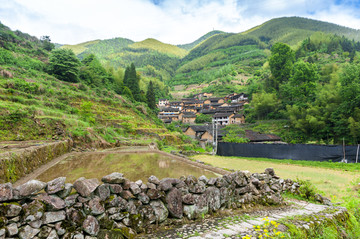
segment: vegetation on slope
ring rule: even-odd
[[[152,138],[143,135],[156,135],[177,138],[176,134],[169,134],[153,112],[148,108],[146,103],[133,101],[125,94],[126,89],[122,82],[122,74],[116,74],[116,69],[104,68],[94,55],[89,55],[80,62],[71,50],[59,49],[50,52],[45,49],[47,45],[36,38],[20,32],[14,32],[1,24],[0,45],[0,140],[31,140],[64,139],[70,137],[80,143],[98,142],[104,145],[131,138],[135,139],[141,137],[142,142]]]

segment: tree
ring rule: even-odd
[[[61,80],[71,82],[78,82],[78,78],[79,70],[80,63],[78,59],[75,55],[72,50],[68,49],[57,49],[53,51],[52,52],[49,59],[49,65],[48,72],[56,77]]]
[[[202,123],[208,123],[212,122],[212,117],[210,115],[200,114],[196,116],[195,123],[201,124]]]
[[[271,89],[279,90],[279,85],[289,79],[292,71],[293,66],[295,59],[295,54],[288,45],[280,42],[279,42],[275,44],[274,44],[271,49],[271,56],[269,60],[270,69],[272,74],[272,77],[268,79],[271,81],[268,85]]]
[[[132,63],[131,66],[126,68],[123,82],[124,84],[124,86],[128,87],[131,91],[133,96],[136,101],[141,101],[142,98],[139,85],[140,78],[141,77],[137,75],[136,69],[134,63]]]
[[[278,111],[280,104],[280,103],[275,93],[266,93],[262,92],[264,93],[259,93],[253,94],[252,98],[251,106],[253,107],[253,111],[257,119],[261,119],[278,118],[277,116],[276,118],[276,114],[279,114]]]
[[[245,135],[245,130],[241,128],[237,125],[231,124],[229,125],[227,125],[223,130],[225,133],[225,137],[224,135],[223,140],[224,142],[235,143],[246,143],[250,141]]]
[[[49,36],[42,36],[40,39],[40,40],[42,44],[42,46],[45,50],[50,51],[54,49],[55,47],[55,46],[52,42],[51,44],[51,40]]]
[[[297,104],[299,105],[304,104],[307,102],[311,102],[315,100],[316,95],[315,95],[317,83],[319,81],[320,77],[318,73],[315,65],[307,62],[299,61],[294,66],[293,73],[288,82],[280,86],[280,93],[283,99],[288,104]]]
[[[149,107],[149,108],[154,109],[156,108],[156,102],[154,88],[153,83],[154,82],[150,81],[148,86],[146,95],[147,103]]]

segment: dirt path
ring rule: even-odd
[[[316,215],[317,217],[322,214],[328,218],[332,217],[337,213],[343,213],[347,210],[343,208],[338,208],[301,201],[293,200],[289,200],[287,203],[291,205],[287,207],[263,209],[247,213],[223,217],[205,219],[200,222],[189,224],[187,224],[177,228],[159,232],[157,233],[140,237],[144,239],[157,238],[162,239],[169,238],[167,239],[184,238],[193,239],[214,238],[218,239],[225,238],[242,238],[248,235],[251,238],[258,238],[254,227],[259,226],[263,228],[265,223],[273,222],[295,216],[306,215]],[[300,227],[306,229],[311,227],[310,223],[320,223],[320,221],[313,221],[308,223],[302,223]],[[279,224],[276,230],[281,231],[286,231],[287,228],[283,225]],[[329,208],[333,209],[332,215],[325,211]]]

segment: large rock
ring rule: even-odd
[[[118,194],[122,193],[123,189],[123,187],[121,185],[117,184],[108,184],[109,186],[109,190],[110,188],[111,193]]]
[[[28,225],[26,225],[26,226],[20,229],[19,236],[20,239],[31,239],[35,237],[40,231],[39,229],[35,229],[31,227]]]
[[[188,205],[192,205],[196,203],[194,195],[190,193],[186,194],[182,196],[182,201],[183,203]]]
[[[93,215],[99,215],[105,212],[105,209],[101,203],[101,199],[98,197],[96,197],[94,198],[88,202],[89,210],[90,208],[90,213]]]
[[[205,193],[207,197],[209,210],[213,212],[218,211],[216,210],[220,209],[221,205],[220,190],[216,187],[208,187]]]
[[[102,180],[102,182],[106,183],[115,184],[119,184],[124,183],[125,179],[123,176],[123,174],[118,172],[115,172],[111,174],[103,177],[101,180]]]
[[[30,181],[15,188],[18,190],[19,194],[19,196],[24,197],[36,194],[45,188],[47,185],[46,183],[36,180],[30,180]]]
[[[159,190],[165,191],[169,191],[169,190],[174,186],[172,185],[176,183],[175,179],[171,178],[165,178],[161,180],[159,186]]]
[[[7,235],[10,237],[17,235],[19,230],[18,231],[18,227],[16,223],[14,223],[7,225],[6,228]]]
[[[133,182],[131,182],[130,185],[130,189],[133,195],[136,195],[140,193],[141,191],[141,190],[138,184],[137,184]]]
[[[170,215],[176,218],[182,218],[183,214],[182,200],[182,196],[181,192],[177,188],[173,188],[170,192],[168,192],[165,198],[165,199]]]
[[[17,203],[7,203],[5,204],[0,204],[0,214],[2,214],[2,213],[7,217],[15,217],[19,215],[22,209],[22,207]]]
[[[97,236],[98,232],[99,234],[100,227],[98,222],[96,218],[90,215],[88,215],[84,221],[82,227],[84,231],[92,236]]]
[[[26,222],[30,222],[40,220],[42,217],[45,211],[45,205],[41,202],[37,200],[35,200],[29,204],[23,205],[23,213],[24,213],[23,217]]]
[[[96,189],[100,184],[100,183],[97,178],[90,179],[86,179],[83,177],[75,181],[74,185],[73,185],[75,189],[81,196],[86,197],[96,190]]]
[[[150,202],[150,205],[153,209],[156,216],[156,220],[160,223],[164,221],[165,221],[168,216],[169,213],[167,209],[163,203],[159,200],[155,200]]]
[[[59,239],[59,235],[58,237],[56,230],[52,230],[49,234],[47,238],[45,239]]]
[[[64,188],[64,189],[58,192],[57,191],[57,195],[61,198],[64,198],[69,196],[73,188],[73,185],[70,183],[65,183]]]
[[[146,193],[149,198],[153,200],[159,199],[163,194],[159,190],[150,188],[150,189],[147,190],[147,193]]]
[[[50,212],[46,212],[44,213],[43,222],[45,224],[53,223],[65,220],[66,216],[65,211],[61,210],[62,211]]]
[[[65,183],[66,177],[60,177],[48,182],[47,184],[46,191],[49,194],[53,194],[58,192],[64,189],[65,187]]]
[[[11,183],[6,183],[4,184],[0,184],[0,202],[11,200],[13,199],[13,188]]]
[[[100,198],[103,202],[104,201],[110,196],[110,192],[109,185],[107,184],[103,184],[101,185],[96,189],[96,193]]]
[[[65,201],[58,197],[53,195],[43,194],[37,198],[37,199],[43,202],[47,206],[48,210],[60,210],[66,207]]]
[[[153,184],[158,185],[160,184],[160,181],[156,176],[152,175],[148,178],[148,182]]]
[[[198,181],[198,183],[190,184],[189,187],[189,191],[193,193],[198,194],[204,193],[206,189],[206,185],[202,181]]]

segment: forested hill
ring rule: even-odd
[[[101,65],[98,59],[93,55],[88,55],[81,62],[72,51],[65,49],[55,49],[49,37],[38,38],[19,31],[12,31],[7,27],[0,23],[0,141],[15,140],[54,140],[71,138],[79,145],[95,146],[99,145],[106,146],[119,140],[124,142],[130,139],[138,143],[149,143],[156,139],[149,135],[161,135],[170,137],[168,133],[162,122],[158,120],[155,113],[147,106],[144,93],[152,78],[137,77],[137,72],[133,70],[139,88],[136,96],[123,84],[124,72],[120,69],[115,69]],[[152,80],[153,85],[160,91],[162,86]],[[89,42],[81,46],[85,48],[95,42]],[[134,97],[139,97],[140,101],[135,101]],[[129,40],[121,40],[124,44]]]
[[[103,64],[108,64],[116,68],[120,67],[124,68],[132,63],[142,72],[149,74],[165,82],[170,86],[177,85],[184,85],[204,83],[209,83],[220,77],[213,77],[220,68],[227,65],[235,65],[235,68],[241,67],[245,71],[253,75],[256,71],[258,66],[262,66],[268,54],[268,50],[275,42],[283,42],[295,47],[305,39],[317,32],[321,32],[343,36],[343,35],[350,39],[358,40],[360,37],[359,31],[329,23],[320,21],[297,17],[285,17],[270,20],[261,25],[244,32],[238,33],[227,33],[220,31],[212,31],[208,33],[191,43],[176,46],[174,45],[163,43],[155,39],[148,39],[138,42],[123,38],[117,38],[105,40],[95,40],[76,45],[66,45],[61,47],[72,49],[75,53],[81,59],[90,54],[95,54]],[[237,77],[236,82],[244,81],[247,77]],[[227,81],[231,80],[228,76]]]
[[[309,37],[316,32],[321,32],[339,35],[340,36],[344,36],[351,40],[360,41],[360,30],[353,29],[326,22],[310,19],[299,17],[283,17],[270,20],[259,26],[253,28],[243,33],[247,35],[257,37],[261,40],[268,43],[272,44],[277,42],[281,42],[286,43],[290,45],[296,45],[307,37]]]

